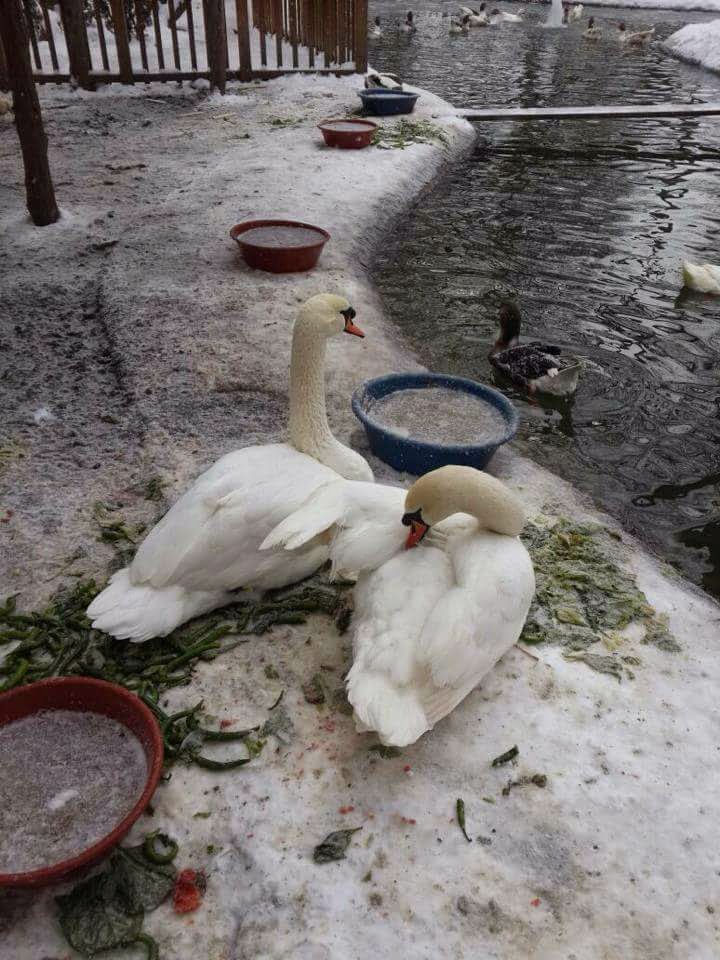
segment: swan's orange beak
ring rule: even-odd
[[[408,550],[418,545],[429,529],[428,525],[419,520],[412,520],[410,524],[411,528],[405,543],[405,549]]]
[[[354,324],[350,318],[346,317],[345,322],[344,332],[364,339],[365,334],[358,326]]]

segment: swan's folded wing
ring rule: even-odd
[[[152,530],[140,547],[131,566],[130,575],[133,583],[148,583],[157,588],[173,582],[195,590],[242,585],[257,554],[258,546],[270,530],[301,503],[318,484],[337,476],[334,472],[285,444],[245,448],[223,457],[199,478]]]

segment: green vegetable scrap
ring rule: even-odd
[[[165,481],[160,476],[154,476],[146,483],[144,490],[144,498],[149,501],[156,502],[161,502],[164,497],[164,489],[166,485]]]
[[[493,759],[491,763],[491,767],[497,767],[505,764],[515,759],[519,754],[519,748],[514,744],[509,750]]]
[[[607,674],[614,677],[620,682],[622,681],[623,673],[622,665],[616,657],[609,655],[595,654],[586,650],[581,650],[577,651],[571,650],[563,653],[564,659],[581,661],[589,667],[597,672]]]
[[[369,752],[375,753],[383,759],[395,758],[401,756],[401,751],[398,747],[392,746],[387,746],[379,743],[371,745],[368,749]]]
[[[326,836],[324,840],[314,848],[313,859],[315,863],[323,863],[345,859],[345,853],[350,843],[352,835],[362,829],[361,827],[340,830],[333,832]]]
[[[502,796],[508,796],[513,788],[533,785],[540,788],[545,788],[547,784],[547,776],[544,774],[535,774],[522,776],[516,780],[509,781],[502,791]]]
[[[263,634],[277,624],[303,623],[309,613],[318,612],[334,617],[344,605],[343,589],[316,577],[298,586],[268,593],[260,600],[241,600],[181,627],[169,636],[138,644],[129,644],[92,628],[85,611],[99,591],[94,581],[79,581],[72,589],[58,592],[43,611],[20,613],[16,610],[16,597],[9,597],[0,607],[0,647],[13,642],[18,644],[0,663],[0,690],[57,675],[82,675],[98,677],[127,687],[156,702],[162,692],[171,687],[188,684],[197,662],[210,660],[246,642],[249,636]]]
[[[157,960],[160,952],[154,939],[142,932],[144,914],[157,908],[173,890],[176,872],[171,862],[177,853],[177,844],[165,835],[155,833],[146,838],[143,843],[135,847],[116,849],[106,870],[77,885],[69,894],[56,898],[61,929],[71,946],[85,957],[93,957],[100,951],[139,944],[145,947],[148,960]],[[157,857],[157,841],[165,846],[160,863],[147,856],[149,849]]]
[[[461,831],[468,842],[472,842],[472,838],[467,833],[466,828],[465,805],[463,799],[459,798],[456,801],[456,811],[457,821]]]
[[[536,575],[536,594],[520,640],[527,644],[547,642],[563,645],[571,653],[584,651],[613,632],[621,630],[635,621],[646,625],[646,640],[668,650],[679,649],[662,618],[658,617],[637,584],[633,575],[622,568],[616,560],[618,549],[607,530],[598,524],[579,524],[561,517],[554,525],[538,520],[528,525],[523,538],[532,558]],[[592,665],[586,657],[572,657]]]
[[[396,123],[387,123],[379,127],[373,138],[372,144],[381,149],[404,149],[411,144],[420,143],[438,143],[446,146],[448,142],[446,135],[439,126],[427,120],[410,120],[402,118]]]

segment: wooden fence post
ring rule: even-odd
[[[124,0],[110,0],[114,30],[121,82],[125,84],[134,84],[134,79],[131,58]]]
[[[9,85],[9,81],[7,63],[4,53],[2,40],[0,37],[0,89],[2,89]]]
[[[33,76],[29,48],[29,37],[23,8],[20,0],[0,0],[0,42],[4,45],[9,80],[12,91],[16,126],[24,162],[27,206],[34,224],[38,226],[44,226],[56,222],[59,217],[48,160],[47,143],[38,96]]]
[[[95,89],[95,82],[90,78],[91,62],[84,17],[83,0],[60,0],[60,7],[63,30],[65,35],[71,74],[84,89]]]
[[[250,39],[250,27],[248,13],[248,5],[247,0],[236,0],[236,5],[238,40],[240,76],[240,81],[247,82],[251,80],[252,70]]]
[[[368,0],[354,0],[354,54],[355,72],[363,74],[367,72],[368,60]]]
[[[206,26],[207,51],[209,63],[211,89],[217,89],[221,94],[225,93],[226,84],[227,54],[224,25],[224,11],[223,7],[225,0],[205,0],[204,5]]]

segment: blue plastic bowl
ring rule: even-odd
[[[366,381],[352,395],[352,410],[364,426],[372,452],[398,471],[421,475],[444,465],[453,464],[468,465],[482,470],[486,467],[498,447],[512,439],[516,434],[519,424],[519,416],[513,404],[499,391],[469,379],[440,374],[393,374]],[[385,425],[374,419],[367,409],[371,402],[399,390],[424,388],[443,387],[467,392],[479,397],[499,410],[506,421],[507,429],[503,437],[490,443],[478,443],[470,445],[442,445],[415,440],[394,433]]]
[[[375,116],[386,116],[412,113],[419,94],[396,90],[378,88],[359,91],[358,95],[362,99],[364,108]]]

